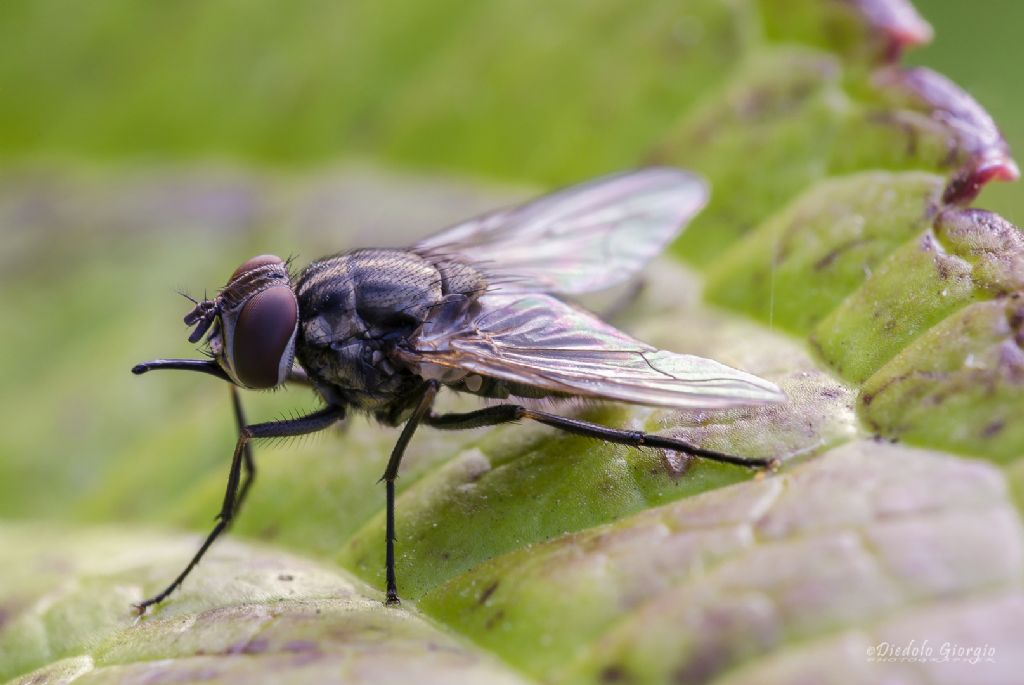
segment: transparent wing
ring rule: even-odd
[[[455,327],[439,324],[434,331],[429,324],[421,331],[407,360],[421,365],[421,375],[432,376],[430,365],[452,368],[561,393],[648,405],[682,408],[718,408],[781,401],[786,398],[774,383],[705,358],[659,350],[633,338],[584,311],[549,295],[496,293],[483,295],[477,302],[479,310],[466,325]]]
[[[423,255],[462,257],[487,275],[493,292],[547,292],[575,294],[602,289],[628,279],[660,252],[704,205],[708,196],[707,184],[696,175],[672,168],[652,168],[604,177],[565,189],[517,208],[485,215],[448,229],[418,243],[411,249]]]

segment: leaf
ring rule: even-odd
[[[281,552],[228,543],[204,565],[203,580],[180,593],[175,604],[153,619],[137,619],[128,605],[144,598],[139,582],[159,582],[164,568],[191,554],[193,538],[121,528],[93,528],[86,531],[7,523],[0,531],[3,547],[5,607],[21,607],[0,636],[4,673],[11,675],[46,662],[53,662],[12,681],[16,683],[114,683],[216,681],[225,682],[279,682],[283,678],[314,682],[340,677],[351,683],[429,682],[450,683],[519,683],[524,682],[500,663],[442,632],[411,611],[387,609],[343,573]]]
[[[215,284],[244,258],[260,252],[323,254],[348,245],[401,244],[454,220],[526,197],[526,192],[353,169],[286,179],[266,174],[206,170],[10,170],[0,186],[0,223],[6,228],[0,301],[15,323],[0,368],[13,392],[0,400],[0,411],[16,429],[0,433],[0,512],[51,521],[0,524],[0,679],[28,682],[296,681],[583,682],[1012,682],[1024,666],[1017,643],[1024,621],[1023,459],[1024,357],[1024,241],[1018,228],[970,205],[984,183],[1018,174],[998,130],[981,107],[940,75],[895,64],[900,51],[928,37],[927,25],[902,1],[699,2],[686,8],[707,32],[685,67],[694,78],[674,99],[678,120],[649,158],[697,168],[713,181],[714,200],[674,249],[691,267],[662,262],[620,325],[659,346],[709,356],[776,380],[791,398],[786,405],[732,410],[677,412],[617,406],[565,408],[602,423],[678,435],[709,448],[785,459],[781,472],[753,478],[744,470],[593,442],[525,424],[453,435],[418,432],[403,467],[398,504],[400,610],[382,607],[383,496],[376,482],[395,434],[359,419],[319,441],[257,450],[260,480],[229,541],[219,543],[175,597],[135,622],[127,605],[159,590],[185,564],[201,538],[153,531],[146,526],[177,524],[205,533],[221,497],[233,432],[227,398],[213,380],[170,375],[133,379],[126,370],[143,356],[188,354],[184,331],[171,327],[174,284]],[[437,152],[437,142],[461,127],[431,90],[469,61],[453,46],[397,99],[423,107],[387,123],[410,159],[429,147],[436,165],[472,165],[474,146],[496,138],[508,122],[466,124],[465,147]],[[563,53],[538,51],[513,58],[487,51],[498,92],[537,76],[539,90],[566,88],[546,65]],[[314,397],[293,393],[246,397],[254,421],[316,405]],[[594,139],[583,129],[533,160],[538,177],[561,174],[571,150]],[[596,68],[578,87],[600,102],[608,75]],[[466,24],[517,17],[521,11],[502,3]],[[887,647],[931,647],[921,661],[893,658]],[[624,139],[585,151],[592,161],[616,156]],[[663,30],[672,9],[643,18]],[[574,100],[562,111],[573,122],[581,115]],[[466,398],[446,398],[453,407],[476,406]]]
[[[890,638],[896,624],[919,624],[912,637],[992,643],[1000,653],[1013,652],[1013,635],[972,626],[974,613],[1021,626],[1024,598],[1017,588],[1023,558],[1019,515],[1007,500],[1005,481],[993,467],[900,447],[859,440],[770,479],[745,483],[652,509],[612,524],[498,557],[428,594],[420,606],[530,672],[552,676],[557,682],[703,682],[727,674],[742,682],[765,682],[781,667],[795,668],[807,674],[837,665],[814,650],[840,640],[860,647],[843,660],[870,679],[864,648]],[[786,648],[773,659],[758,658],[785,645],[801,645],[810,655]],[[932,612],[945,616],[938,630],[924,622]],[[786,680],[801,680],[794,672]]]

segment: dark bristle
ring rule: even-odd
[[[175,292],[181,296],[188,300],[197,306],[200,304],[200,301],[191,296],[188,292],[183,289],[180,289]]]

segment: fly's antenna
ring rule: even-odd
[[[177,289],[176,293],[193,303],[195,305],[199,305],[200,301],[190,295],[186,290],[182,289]]]

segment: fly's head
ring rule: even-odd
[[[275,388],[287,379],[294,358],[298,321],[298,303],[292,290],[286,261],[272,255],[261,255],[248,260],[236,269],[225,286],[214,299],[197,302],[195,307],[184,319],[186,325],[195,327],[188,340],[196,344],[208,333],[206,342],[215,360],[237,385],[253,389]]]

